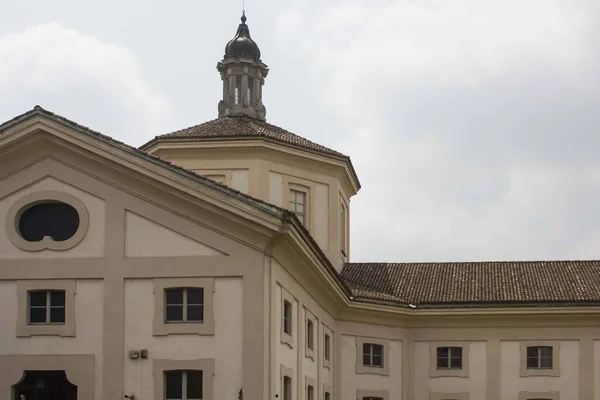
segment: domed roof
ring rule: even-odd
[[[226,45],[224,59],[233,58],[250,58],[260,62],[260,51],[256,43],[251,38],[248,26],[246,24],[246,17],[244,12],[241,18],[242,23],[238,27],[236,34],[232,40]]]

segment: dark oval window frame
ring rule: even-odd
[[[19,248],[26,251],[39,251],[47,249],[58,251],[64,251],[72,248],[81,242],[87,232],[89,225],[89,213],[83,202],[74,196],[67,193],[55,191],[40,191],[25,196],[16,201],[9,210],[6,221],[6,228],[8,236],[12,243]],[[79,226],[74,235],[68,239],[63,241],[55,241],[48,237],[36,242],[30,242],[21,237],[19,230],[19,221],[22,214],[28,209],[43,202],[61,202],[71,206],[77,211],[79,218]]]

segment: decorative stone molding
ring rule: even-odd
[[[467,392],[454,393],[452,392],[431,392],[429,398],[429,400],[446,400],[450,399],[455,400],[470,400],[470,394]]]
[[[214,300],[214,278],[156,278],[154,281],[154,299],[155,299],[154,312],[153,334],[156,336],[163,336],[171,334],[185,334],[214,335],[215,327],[213,306]],[[170,288],[204,288],[204,314],[202,322],[185,322],[169,323],[165,322],[165,289]]]
[[[57,251],[64,251],[75,247],[84,237],[87,232],[89,225],[89,213],[83,202],[74,196],[67,193],[56,191],[38,191],[22,197],[13,204],[8,211],[5,223],[8,237],[11,242],[20,249],[27,251],[39,251],[47,249]],[[27,241],[20,235],[18,226],[21,215],[29,208],[49,201],[55,201],[64,203],[70,205],[77,211],[79,218],[79,225],[77,230],[72,237],[64,241],[55,241],[48,237],[44,237],[40,242],[31,242]]]
[[[366,337],[360,337],[356,336],[356,346],[357,350],[356,357],[356,374],[370,374],[389,375],[389,367],[390,361],[389,354],[390,340],[385,339]],[[383,346],[383,367],[372,367],[363,365],[363,345],[364,343],[378,344]]]
[[[164,372],[171,370],[198,370],[202,371],[203,396],[203,400],[213,400],[213,379],[215,367],[215,359],[209,359],[177,360],[157,359],[153,361],[154,387],[154,400],[163,400],[165,391],[164,384]]]
[[[560,392],[556,391],[548,392],[538,392],[521,391],[519,394],[519,400],[536,400],[540,399],[549,400],[560,400]]]
[[[470,372],[469,369],[469,362],[470,342],[466,341],[459,342],[451,341],[445,341],[443,342],[430,342],[430,377],[458,377],[465,378],[469,377]],[[437,347],[458,347],[462,348],[462,369],[450,369],[452,368],[440,369],[437,368]]]
[[[77,386],[78,398],[85,399],[94,399],[94,355],[0,355],[0,393],[0,398],[5,399],[12,399],[12,386],[18,384],[25,376],[25,371],[65,371],[67,378],[72,384]]]
[[[373,397],[380,398],[384,400],[389,400],[389,392],[385,390],[381,390],[377,391],[373,390],[367,390],[357,389],[356,394],[358,400],[361,400],[366,397]]]
[[[75,279],[62,280],[52,279],[46,280],[21,280],[17,281],[18,304],[17,323],[17,329],[16,333],[17,337],[25,337],[41,335],[50,335],[72,337],[76,335],[75,311],[75,299],[76,283]],[[42,324],[29,324],[28,292],[36,290],[61,290],[65,291],[65,320],[64,324],[54,324],[50,323]]]
[[[560,349],[560,341],[556,340],[549,341],[547,340],[542,340],[538,341],[522,341],[519,343],[520,347],[520,377],[541,376],[545,376],[556,377],[560,376],[560,361],[559,357]],[[547,346],[552,348],[552,368],[527,369],[527,348],[532,346]]]

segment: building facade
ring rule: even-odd
[[[349,241],[351,199],[361,187],[349,157],[267,123],[262,90],[268,70],[243,18],[235,37],[228,43],[218,69],[224,86],[216,120],[157,137],[137,149],[38,107],[0,126],[0,399],[21,400],[214,400],[218,399],[341,400],[600,400],[600,261],[440,263],[352,263]]]

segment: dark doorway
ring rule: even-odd
[[[27,371],[22,381],[14,386],[14,400],[77,400],[77,387],[69,382],[64,371]]]

